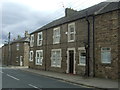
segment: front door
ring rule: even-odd
[[[74,71],[74,50],[69,50],[69,73],[72,73],[73,75]]]

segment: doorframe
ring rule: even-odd
[[[75,48],[68,48],[67,51],[67,63],[66,61],[67,65],[67,68],[66,73],[69,73],[69,51],[72,50],[74,51],[74,65],[73,70],[73,74],[76,74],[75,67],[76,62],[75,58],[75,54],[76,54]]]

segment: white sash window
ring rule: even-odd
[[[54,67],[61,67],[61,59],[62,61],[61,54],[61,49],[53,49],[51,52],[51,66]]]
[[[29,60],[29,61],[33,61],[33,51],[30,51]]]
[[[60,27],[56,28],[54,28],[53,31],[53,44],[57,44],[60,43]]]
[[[43,36],[41,31],[39,34],[38,32],[37,44],[37,46],[41,46],[42,44]]]
[[[72,42],[75,41],[75,23],[70,23],[72,24],[68,24],[68,42]]]
[[[42,65],[43,57],[43,50],[36,50],[36,65]]]

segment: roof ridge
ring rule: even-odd
[[[106,7],[112,2],[110,2],[104,6],[97,11],[93,13],[96,15]]]

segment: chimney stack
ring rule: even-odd
[[[25,31],[25,37],[29,37],[30,35],[29,36],[28,31]]]
[[[65,15],[66,17],[71,16],[75,13],[79,11],[77,11],[75,10],[70,8],[66,8],[65,11]]]
[[[19,35],[18,34],[17,39],[20,39],[22,37]]]

